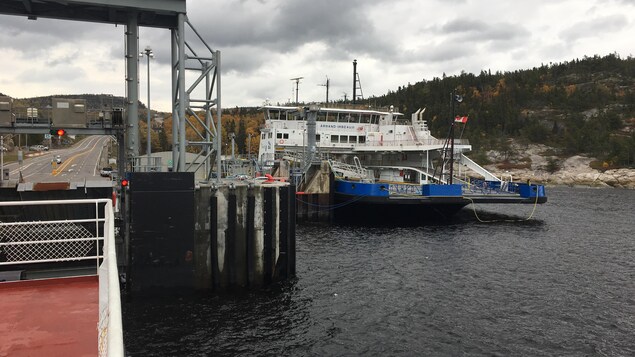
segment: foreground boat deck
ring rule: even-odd
[[[81,277],[40,280],[28,280],[0,283],[0,305],[2,309],[2,318],[0,322],[0,356],[94,356],[98,355],[99,289],[98,276]]]

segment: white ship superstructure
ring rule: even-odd
[[[305,113],[308,108],[284,106],[264,106],[265,124],[261,131],[259,154],[259,162],[265,166],[273,166],[275,160],[291,157],[306,157],[306,153],[314,151],[321,157],[351,163],[354,157],[358,158],[362,165],[373,170],[377,179],[422,183],[426,183],[433,177],[435,165],[439,165],[439,157],[448,149],[446,140],[435,138],[431,133],[423,117],[424,109],[413,113],[411,119],[406,119],[401,113],[394,111],[392,107],[386,110],[329,108],[318,108],[315,124],[315,148],[309,147],[307,116]],[[462,154],[472,149],[466,139],[454,139],[454,162],[466,164],[473,170],[490,180],[493,176]]]

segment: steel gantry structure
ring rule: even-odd
[[[63,1],[45,0],[2,0],[0,4],[0,14],[23,16],[31,20],[45,18],[125,25],[126,95],[126,115],[123,127],[98,130],[87,128],[86,134],[97,133],[109,134],[118,129],[124,137],[119,146],[120,150],[120,172],[138,170],[140,141],[138,108],[139,98],[139,27],[165,28],[171,31],[172,114],[173,120],[172,133],[172,166],[174,171],[205,170],[207,179],[211,179],[216,158],[217,180],[220,180],[221,116],[221,92],[220,51],[212,49],[192,25],[186,16],[186,0],[67,0]],[[34,128],[0,128],[0,130],[14,133],[31,132]],[[188,126],[197,135],[196,139],[188,140],[185,133]],[[186,162],[187,151],[196,153],[196,159]],[[192,98],[199,92],[204,93],[202,98]],[[48,129],[38,129],[45,133]],[[77,127],[73,131],[82,132]]]

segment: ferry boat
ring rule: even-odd
[[[418,110],[408,119],[391,107],[385,110],[320,107],[314,105],[305,107],[279,106],[264,106],[265,124],[261,131],[259,162],[264,169],[284,166],[288,161],[290,177],[296,175],[296,182],[301,190],[312,165],[327,160],[335,179],[329,190],[333,192],[337,216],[373,216],[386,217],[391,214],[397,217],[411,216],[424,217],[434,216],[448,218],[469,203],[545,203],[547,199],[544,186],[517,183],[501,180],[465,155],[472,149],[467,139],[449,137],[442,140],[433,136],[423,116],[425,109]],[[466,124],[466,117],[452,121],[452,127]]]

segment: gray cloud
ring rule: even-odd
[[[0,32],[7,35],[0,36],[0,48],[9,48],[20,51],[26,58],[47,58],[51,48],[62,44],[83,45],[77,50],[90,51],[92,47],[117,46],[123,41],[123,27],[116,28],[110,25],[98,24],[89,24],[82,22],[44,19],[30,20],[21,17],[0,15]],[[53,60],[50,64],[54,65],[59,63]],[[121,57],[120,53],[112,58]]]
[[[426,48],[425,52],[421,54],[420,59],[433,62],[438,62],[451,61],[470,56],[475,52],[475,47],[471,44],[462,43],[455,41],[446,41],[435,46],[431,46]]]
[[[357,57],[365,95],[380,94],[408,82],[438,76],[485,68],[510,70],[610,51],[626,55],[631,53],[632,43],[628,39],[635,23],[634,0],[597,0],[581,5],[572,0],[537,0],[533,3],[494,1],[486,7],[472,0],[434,1],[400,0],[189,0],[187,8],[190,21],[211,47],[222,52],[223,102],[230,106],[256,102],[267,97],[276,102],[285,100],[292,95],[289,77],[304,76],[300,95],[312,99],[323,98],[324,89],[318,86],[328,75],[331,79],[331,98],[341,97],[345,90],[350,94],[351,61]],[[2,64],[8,68],[0,78],[4,93],[29,96],[29,91],[41,91],[50,87],[53,94],[63,87],[72,92],[89,92],[106,85],[113,91],[124,91],[123,77],[124,45],[124,26],[41,19],[30,21],[22,17],[0,15],[0,51],[7,53]],[[170,84],[171,42],[169,29],[140,28],[140,50],[149,44],[155,52],[152,69],[153,91],[159,98],[152,101],[170,103]],[[186,38],[199,54],[207,52],[189,31]],[[145,70],[145,59],[141,59],[141,71]],[[117,74],[122,78],[120,85],[114,78]],[[100,73],[83,73],[94,68]]]
[[[474,20],[462,18],[457,18],[442,25],[439,29],[440,33],[455,35],[466,40],[495,41],[515,41],[529,37],[530,33],[523,25],[502,22],[492,23],[491,24],[480,20]]]
[[[594,37],[621,30],[628,25],[628,20],[623,14],[615,14],[613,15],[605,16],[585,21],[579,22],[569,27],[560,33],[560,36],[567,41],[575,41],[583,38]]]
[[[63,83],[63,87],[69,87],[70,82],[80,82],[89,80],[87,73],[79,67],[70,65],[72,66],[67,66],[54,70],[50,70],[50,68],[41,68],[31,69],[20,73],[15,77],[22,83],[41,83],[45,82],[58,83]],[[58,94],[55,87],[52,87],[50,92]]]
[[[212,42],[222,49],[238,46],[248,46],[257,47],[286,54],[291,53],[307,43],[318,42],[325,44],[332,55],[346,57],[354,55],[369,54],[380,56],[386,56],[385,48],[389,45],[388,40],[380,35],[381,31],[375,26],[376,22],[366,16],[366,8],[373,5],[376,1],[355,0],[351,1],[329,0],[323,1],[303,0],[301,1],[272,2],[266,1],[245,1],[225,3],[216,7],[217,11],[208,13],[196,11],[189,16],[199,31],[208,35]]]

